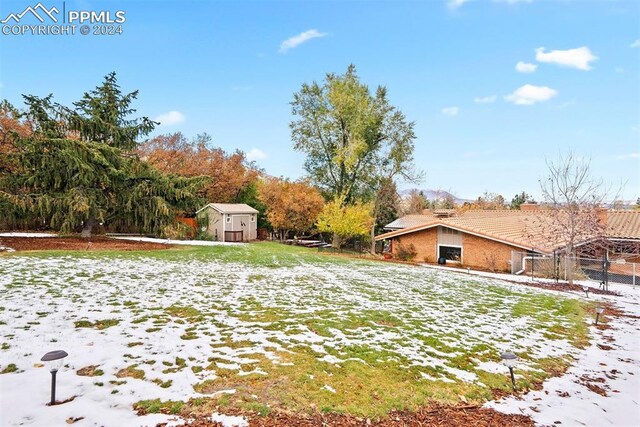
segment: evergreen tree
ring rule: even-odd
[[[514,209],[519,210],[521,205],[528,202],[531,196],[530,196],[525,192],[524,191],[519,194],[516,194],[512,200],[510,206],[511,209]]]
[[[82,228],[82,237],[90,237],[98,223],[161,235],[173,234],[178,226],[175,217],[180,210],[192,210],[199,203],[194,194],[203,179],[164,175],[149,165],[139,160],[132,150],[136,148],[138,138],[145,136],[153,129],[154,123],[147,118],[129,119],[130,115],[136,111],[130,107],[138,92],[123,95],[112,72],[97,89],[88,93],[71,109],[52,102],[52,94],[46,97],[24,96],[27,107],[26,114],[34,129],[33,134],[17,137],[15,141],[16,151],[10,154],[18,166],[14,173],[0,176],[0,199],[10,208],[8,214],[18,220],[35,216],[51,228],[69,232]]]
[[[257,228],[264,228],[269,230],[273,229],[268,220],[266,213],[268,207],[260,200],[258,187],[259,183],[257,179],[252,182],[240,190],[236,200],[237,203],[244,203],[258,210],[257,223]]]
[[[378,192],[375,199],[374,209],[376,210],[375,220],[376,218],[375,228],[375,232],[379,233],[383,231],[385,225],[393,221],[398,218],[398,211],[399,197],[396,185],[393,180],[388,180],[382,184]]]

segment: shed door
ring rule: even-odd
[[[250,238],[250,215],[233,215],[233,221],[232,219],[233,227],[233,231],[243,231],[243,240],[248,241]]]

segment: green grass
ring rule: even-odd
[[[4,374],[17,372],[18,370],[17,366],[13,363],[9,363],[5,368],[0,371],[0,374]]]
[[[140,369],[136,369],[138,365],[132,365],[128,367],[123,369],[122,369],[116,373],[116,377],[119,378],[130,377],[135,379],[139,379],[141,380],[145,378],[145,373],[144,371]]]
[[[92,322],[86,320],[82,320],[74,322],[75,328],[95,328],[99,330],[103,330],[116,325],[121,321],[117,319],[105,319],[103,320],[99,320]]]
[[[153,413],[178,414],[180,413],[185,404],[181,401],[164,401],[164,402],[159,399],[153,399],[151,400],[145,400],[137,402],[133,405],[133,409],[137,411],[141,415]]]
[[[172,380],[170,380],[164,381],[160,379],[155,379],[151,381],[156,384],[162,388],[169,388],[172,384]]]

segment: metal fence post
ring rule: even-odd
[[[534,278],[534,272],[535,256],[532,250],[531,257],[531,279],[533,282]]]
[[[604,289],[608,291],[609,280],[608,273],[609,266],[608,251],[606,251],[604,255],[604,266],[603,264],[604,270],[604,278],[603,276],[604,282]]]

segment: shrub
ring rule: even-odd
[[[417,250],[413,244],[403,245],[399,244],[396,252],[396,256],[399,260],[406,261],[410,261],[414,259],[417,254]]]

